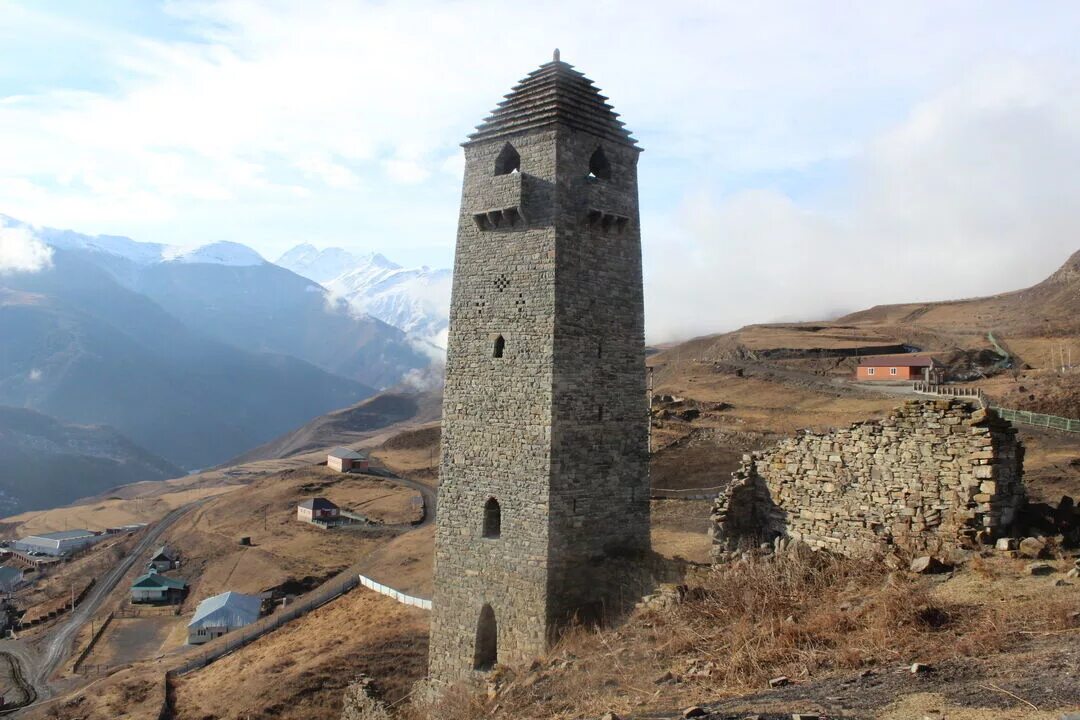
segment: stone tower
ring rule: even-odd
[[[456,251],[446,372],[429,673],[437,680],[453,680],[501,663],[523,662],[544,652],[558,627],[570,617],[591,618],[632,598],[632,573],[649,549],[648,416],[644,350],[642,273],[637,178],[639,147],[591,81],[556,56],[523,79],[464,144],[466,161]]]

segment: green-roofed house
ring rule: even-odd
[[[181,602],[188,588],[186,581],[175,578],[171,578],[161,574],[155,569],[151,568],[147,573],[137,578],[133,583],[131,589],[131,603],[144,603],[169,604]]]

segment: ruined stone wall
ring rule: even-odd
[[[746,456],[728,489],[717,498],[713,511],[713,545],[717,553],[784,537],[847,554],[866,554],[890,545],[912,550],[930,550],[990,540],[1007,533],[1025,500],[1022,478],[1023,449],[1012,426],[988,410],[975,409],[961,400],[909,400],[883,420],[869,421],[824,434],[807,433],[781,442],[775,449]]]

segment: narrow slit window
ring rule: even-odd
[[[493,358],[503,358],[505,349],[505,340],[503,336],[499,335],[494,341],[493,354]]]
[[[506,142],[496,159],[494,175],[506,175],[520,171],[520,156],[512,144]]]
[[[501,536],[501,508],[498,502],[495,498],[489,498],[484,507],[483,530],[483,538],[496,539]]]
[[[598,422],[603,422],[604,418],[604,409],[603,405],[599,405],[597,412],[597,418]]]

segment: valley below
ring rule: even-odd
[[[878,308],[828,322],[760,325],[671,346],[651,355],[652,543],[656,555],[684,569],[683,586],[662,585],[655,596],[610,628],[573,630],[532,666],[500,669],[480,693],[462,692],[426,711],[412,689],[426,672],[428,613],[357,586],[235,649],[211,664],[165,681],[165,673],[206,651],[184,645],[184,627],[201,599],[229,590],[274,598],[270,620],[360,574],[416,598],[431,598],[440,393],[388,392],[322,416],[213,469],[175,479],[126,485],[69,506],[21,513],[2,520],[7,538],[77,527],[93,530],[158,521],[177,509],[191,508],[168,527],[161,540],[184,559],[174,574],[191,585],[185,600],[166,615],[133,609],[127,594],[135,566],[73,635],[72,651],[23,717],[220,719],[337,717],[349,685],[364,677],[398,718],[580,717],[669,718],[696,704],[708,718],[790,717],[792,712],[839,718],[1047,718],[1080,706],[1077,690],[1080,581],[1064,579],[1077,551],[1063,546],[1047,559],[1053,574],[1035,577],[1026,570],[1033,560],[983,547],[950,559],[949,573],[917,575],[900,566],[838,558],[753,559],[714,566],[710,536],[712,500],[745,456],[805,430],[824,430],[881,417],[915,395],[909,383],[872,385],[853,381],[861,357],[905,349],[935,355],[960,376],[951,387],[981,389],[991,405],[1080,417],[1078,376],[1047,361],[1055,344],[1080,337],[1075,302],[1074,259],[1040,288],[978,301]],[[1080,435],[1018,423],[1029,501],[1055,508],[1064,496],[1080,497]],[[135,529],[131,540],[98,546],[83,557],[42,573],[41,579],[15,595],[19,606],[40,607],[101,573],[147,530]],[[317,495],[369,518],[369,526],[324,530],[296,520],[296,504]],[[341,474],[325,466],[329,449],[341,445],[369,454],[369,470]],[[62,617],[19,634],[19,653],[31,663]],[[913,662],[930,669],[913,674]]]

